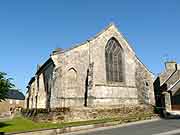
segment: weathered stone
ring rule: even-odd
[[[144,117],[148,116],[149,117],[154,116],[153,109],[153,107],[151,106],[146,106],[142,105],[136,106],[126,106],[123,105],[119,106],[105,106],[93,108],[87,107],[83,107],[79,108],[79,107],[70,108],[66,108],[52,109],[49,113],[47,109],[42,110],[36,109],[38,110],[29,110],[29,112],[24,112],[23,115],[26,116],[28,115],[30,118],[36,121],[46,122],[50,121],[57,122],[67,122],[78,121],[91,120],[95,120],[113,118],[120,118],[139,117]]]
[[[152,82],[153,84],[153,76],[151,72],[142,63],[137,57],[135,53],[128,43],[114,25],[112,24],[96,36],[90,40],[80,45],[70,49],[62,51],[63,50],[57,50],[53,52],[49,60],[45,64],[41,66],[37,72],[35,81],[31,83],[29,93],[31,93],[29,97],[30,100],[33,99],[30,103],[30,108],[53,108],[62,107],[89,106],[128,105],[137,105],[141,103],[150,104],[154,104],[154,97]],[[114,81],[111,82],[107,80],[106,70],[106,65],[105,48],[108,42],[112,38],[116,40],[122,49],[121,51],[122,61],[122,71],[123,81],[121,82]],[[35,88],[36,94],[34,94],[33,89]],[[37,102],[35,100],[36,98],[33,96],[37,96]]]

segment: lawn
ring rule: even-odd
[[[10,120],[4,122],[0,122],[0,132],[13,132],[24,131],[36,129],[49,128],[54,128],[58,127],[58,124],[48,123],[40,123],[34,122],[31,120],[21,117],[15,117],[17,118],[12,118],[14,119]]]
[[[52,123],[48,122],[50,123],[35,122],[29,119],[21,117],[17,117],[10,120],[4,122],[0,122],[0,132],[6,132],[10,133],[8,132],[30,131],[38,129],[42,129],[55,128],[59,128],[68,127],[77,126],[93,124],[106,123],[106,122],[119,121],[119,119],[117,118],[110,118],[98,120],[81,121],[75,122],[59,123]]]
[[[125,123],[130,122],[146,119],[150,116],[148,115],[139,115],[141,116],[136,115],[136,116],[123,117],[109,118],[105,118],[96,120],[80,121],[75,122],[59,123],[41,122],[35,122],[29,119],[22,117],[18,117],[11,119],[13,120],[9,120],[2,122],[0,122],[0,132],[4,132],[9,133],[9,132],[30,131],[40,129],[58,128],[68,127],[77,126],[93,124],[97,124],[111,122]]]

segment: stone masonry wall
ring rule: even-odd
[[[39,76],[38,74],[39,78],[38,76],[39,82],[38,94],[37,101],[37,108],[46,108],[46,94],[44,84],[44,75],[41,73]]]
[[[137,61],[138,61],[134,52],[127,42],[119,32],[115,26],[112,25],[100,33],[94,38],[77,47],[71,49],[52,56],[56,67],[54,71],[54,82],[53,95],[51,99],[52,103],[51,102],[52,106],[57,107],[80,106],[84,105],[85,98],[85,94],[87,91],[88,99],[88,105],[91,106],[111,105],[128,104],[138,104],[138,98],[140,98],[140,92],[142,96],[147,96],[151,99],[147,102],[153,102],[153,98],[152,77],[151,73],[147,70],[145,66],[141,66]],[[108,41],[112,37],[116,38],[120,44],[123,49],[124,57],[124,73],[125,81],[122,83],[111,83],[107,82],[106,76],[105,57],[105,47]],[[72,85],[73,79],[71,82],[67,82],[74,77],[67,74],[72,71],[73,68],[74,73],[76,85]],[[141,82],[137,83],[138,77],[146,79],[149,86],[145,86],[145,82]],[[148,94],[142,94],[142,91],[147,88]]]
[[[35,82],[35,81],[31,83],[33,84],[31,84],[29,92],[30,92],[29,95],[30,93],[29,102],[29,108],[31,108],[29,109],[34,108],[35,104]]]
[[[53,91],[54,91],[52,97],[53,103],[56,103],[56,107],[78,106],[83,106],[84,104],[84,99],[86,84],[87,73],[89,66],[89,49],[87,45],[83,45],[83,46],[78,47],[58,55],[58,60],[61,62],[59,62],[55,72],[54,85]]]
[[[36,76],[36,80],[35,80],[37,85],[36,86],[36,90],[37,90],[36,94],[37,98],[37,108],[50,108],[51,91],[54,91],[52,90],[53,82],[53,74],[54,66],[53,61],[48,60],[51,62],[49,62],[45,65],[44,66],[37,74]],[[34,108],[36,108],[35,106]]]
[[[46,66],[46,70],[43,71],[44,81],[44,89],[45,87],[44,91],[45,89],[46,101],[45,100],[46,103],[46,107],[48,108],[52,107],[50,106],[51,92],[52,90],[53,92],[52,86],[53,88],[53,75],[54,65],[52,62],[50,63]]]
[[[103,106],[105,107],[87,108],[89,107],[73,108],[57,108],[51,109],[51,111],[50,112],[45,109],[43,110],[23,110],[22,113],[23,115],[27,117],[27,116],[35,121],[48,122],[48,121],[59,122],[68,122],[79,121],[94,120],[99,119],[118,118],[119,120],[125,118],[129,118],[134,117],[135,119],[139,119],[147,117],[151,117],[154,115],[153,108],[152,106],[121,106],[117,107],[111,106],[112,107]]]
[[[84,106],[86,100],[87,98],[87,106],[100,106],[117,105],[124,104],[133,105],[137,105],[139,101],[143,98],[147,97],[149,98],[148,103],[153,103],[152,81],[152,77],[150,72],[140,63],[135,54],[135,53],[128,43],[122,35],[114,25],[110,25],[110,26],[100,33],[95,37],[79,46],[70,49],[65,51],[60,51],[52,54],[51,57],[54,63],[54,67],[50,68],[50,72],[47,71],[47,74],[40,74],[39,77],[38,102],[38,108],[45,108],[48,99],[50,100],[50,104],[51,108],[65,107]],[[123,50],[123,68],[124,82],[107,82],[106,76],[105,51],[105,47],[109,39],[113,38],[112,37],[116,39],[120,44]],[[49,98],[47,98],[46,87],[48,87],[51,92],[50,93]],[[143,80],[139,79],[143,78]],[[144,98],[142,101],[144,102]]]
[[[93,82],[94,86],[91,93],[90,92],[92,99],[92,105],[96,106],[99,105],[109,105],[130,104],[137,104],[137,91],[135,83],[135,70],[136,64],[133,56],[135,55],[135,54],[132,49],[125,40],[122,35],[118,31],[116,27],[115,26],[111,26],[106,30],[99,35],[98,36],[98,37],[91,41],[90,42],[91,49],[92,55],[91,57],[94,64],[93,71]],[[123,62],[124,72],[124,76],[125,80],[123,83],[119,82],[120,83],[116,82],[112,83],[107,82],[106,75],[105,53],[105,47],[109,39],[111,39],[113,36],[120,44],[123,49],[124,60]]]
[[[154,95],[153,84],[153,77],[152,73],[151,73],[144,68],[144,64],[143,66],[139,61],[137,61],[136,74],[136,86],[138,90],[138,100],[140,104],[150,104],[154,105],[155,103]]]

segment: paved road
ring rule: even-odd
[[[92,130],[94,131],[89,130],[89,132],[85,131],[87,132],[82,131],[78,133],[71,133],[74,135],[169,135],[171,134],[176,135],[180,135],[180,119],[173,119],[169,120],[159,120],[157,121],[140,124],[130,125],[132,126],[117,127],[109,129],[98,129]]]

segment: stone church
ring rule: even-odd
[[[154,104],[153,75],[148,69],[140,60],[136,55],[133,49],[128,42],[118,30],[114,24],[111,24],[95,36],[88,40],[83,43],[73,47],[66,50],[58,49],[52,52],[49,59],[42,65],[38,67],[37,71],[28,83],[26,96],[25,107],[30,109],[35,108],[49,108],[72,107],[81,107],[86,106],[90,107],[103,106],[135,105],[146,104]]]

